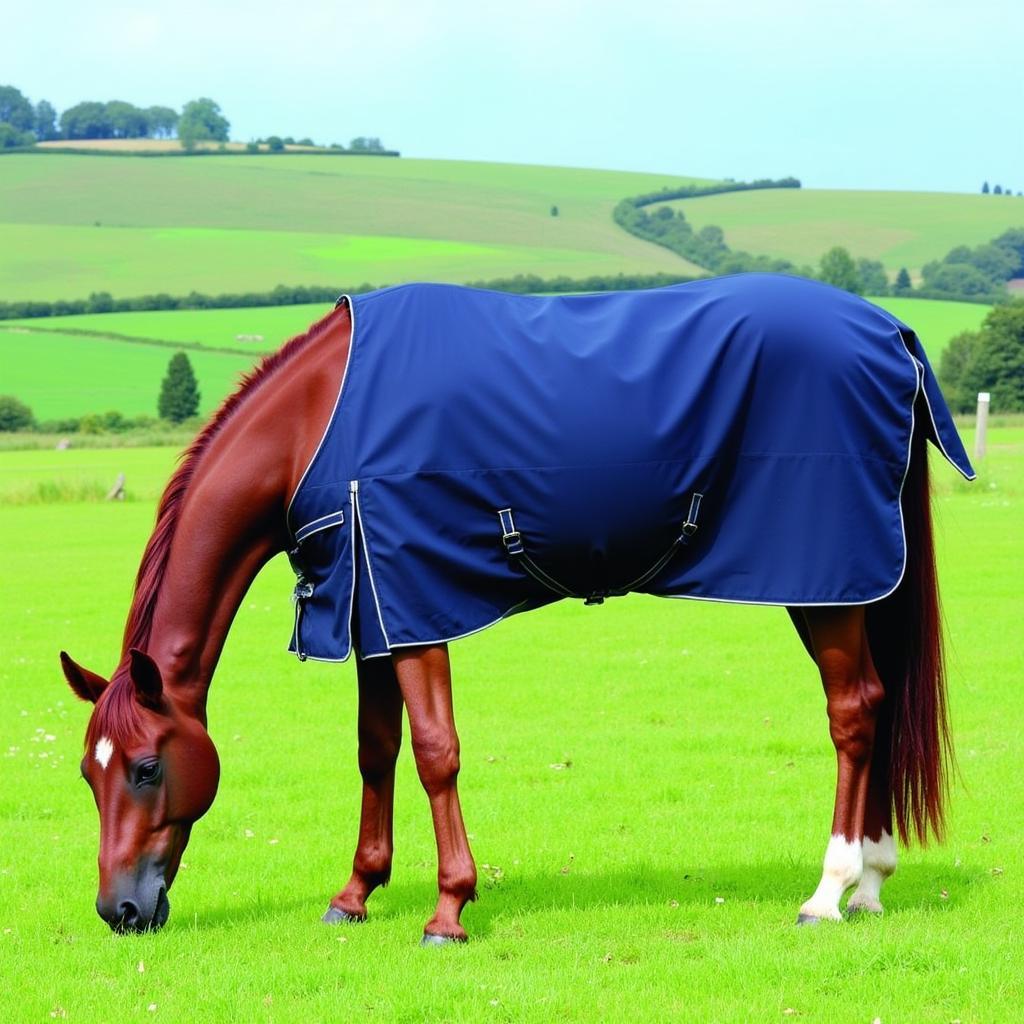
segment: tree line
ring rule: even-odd
[[[988,181],[984,181],[980,193],[985,194],[1004,195],[1013,196],[1013,189],[1009,187],[1004,189],[1002,185],[997,183],[991,189]],[[1019,189],[1016,194],[1019,197],[1023,194]]]
[[[41,142],[57,140],[76,141],[102,139],[179,139],[185,151],[191,151],[201,142],[227,143],[231,124],[213,99],[203,97],[187,102],[180,112],[168,106],[139,107],[122,100],[81,102],[59,113],[47,99],[34,104],[13,85],[0,86],[0,149],[23,148]],[[331,142],[330,150],[369,155],[398,155],[386,149],[379,137],[357,136],[347,146]],[[311,138],[273,135],[251,141],[247,148],[249,152],[259,152],[262,146],[271,152],[282,152],[287,145],[316,146]]]
[[[180,112],[168,106],[158,105],[143,108],[122,100],[80,102],[59,113],[45,98],[34,104],[13,85],[0,86],[0,148],[23,147],[39,142],[61,139],[72,141],[99,139],[179,138],[186,147],[199,141],[227,141],[230,124],[215,101],[206,97],[187,102]]]

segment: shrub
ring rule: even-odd
[[[12,395],[0,395],[0,431],[8,432],[32,429],[36,423],[31,408]]]

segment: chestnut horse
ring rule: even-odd
[[[93,705],[81,770],[93,791],[101,818],[97,912],[117,932],[160,928],[169,917],[168,897],[193,825],[213,803],[220,764],[207,730],[206,697],[230,624],[249,585],[265,562],[291,545],[285,512],[325,429],[349,356],[351,313],[342,306],[262,362],[223,405],[185,453],[159,504],[156,526],[143,554],[118,663],[108,681],[61,654],[64,674],[75,693]],[[918,429],[902,496],[908,560],[902,583],[889,597],[870,605],[791,608],[790,616],[821,677],[838,765],[834,812],[820,883],[799,911],[798,921],[841,920],[840,899],[855,884],[846,911],[881,912],[880,887],[896,866],[894,831],[904,840],[942,834],[948,733],[924,438]],[[397,648],[390,657],[358,660],[358,762],[363,783],[361,819],[351,878],[330,902],[324,921],[363,921],[372,890],[388,882],[392,863],[392,807],[404,705],[418,773],[430,803],[437,845],[439,900],[422,939],[427,944],[466,939],[460,912],[475,896],[477,876],[457,796],[459,757],[446,644]]]

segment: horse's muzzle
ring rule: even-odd
[[[116,933],[123,934],[158,930],[165,924],[169,916],[170,906],[165,885],[161,877],[155,885],[140,887],[140,891],[129,894],[119,892],[111,899],[98,898],[96,906],[98,913]]]

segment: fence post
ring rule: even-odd
[[[974,451],[974,457],[976,461],[982,460],[986,452],[987,428],[990,403],[990,392],[979,392],[978,396],[976,418],[976,431]]]

